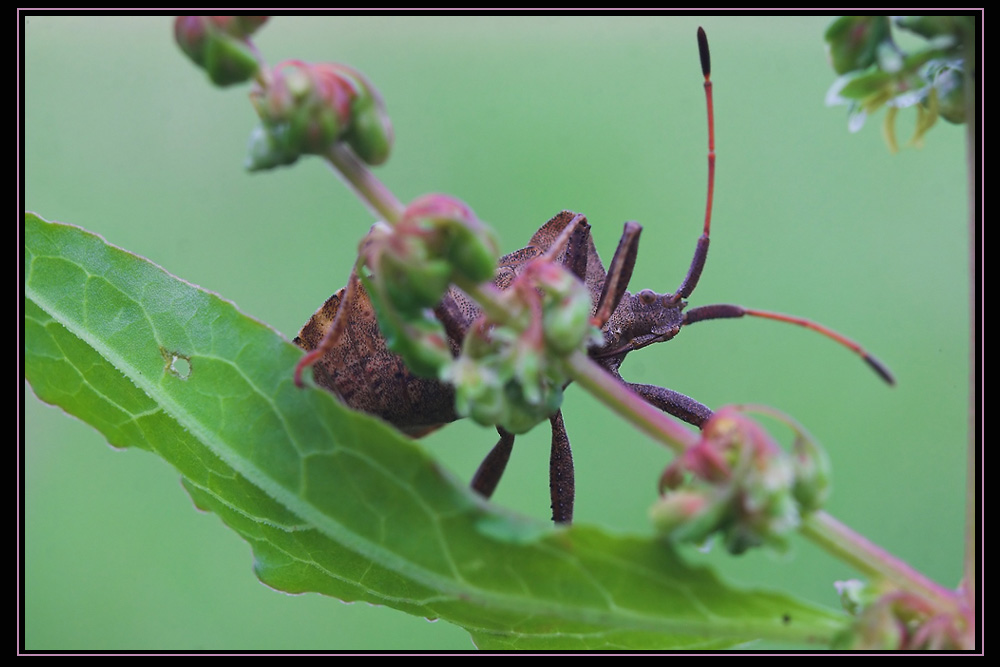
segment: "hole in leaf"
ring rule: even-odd
[[[192,371],[192,366],[190,357],[161,347],[160,351],[165,363],[165,371],[181,380],[185,380],[189,378]]]

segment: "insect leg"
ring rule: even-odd
[[[569,239],[563,259],[563,265],[582,281],[586,282],[590,233],[591,228],[584,216],[576,216],[579,220]]]
[[[491,497],[506,467],[511,453],[514,440],[514,435],[497,426],[500,439],[478,468],[470,484],[471,488],[486,498]]]
[[[434,309],[435,316],[444,325],[446,334],[452,350],[452,356],[457,358],[465,336],[473,321],[479,314],[475,303],[462,293],[454,289],[450,289],[443,297],[441,301]]]
[[[575,479],[571,448],[562,417],[561,411],[557,411],[550,419],[552,430],[552,438],[550,460],[550,491],[552,512],[552,519],[555,523],[568,524],[572,522],[573,510],[575,495]]]
[[[681,393],[659,386],[626,382],[625,384],[653,406],[685,422],[700,428],[714,413],[708,407],[693,399]]]
[[[595,313],[595,325],[600,327],[604,325],[617,308],[627,288],[635,265],[641,228],[640,224],[633,222],[627,222],[614,256],[609,267]]]

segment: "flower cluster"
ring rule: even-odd
[[[560,360],[600,338],[600,331],[590,323],[592,306],[590,294],[583,284],[562,266],[543,256],[528,263],[508,289],[497,295],[509,319],[502,322],[483,316],[476,320],[465,337],[461,356],[441,374],[442,379],[456,386],[456,411],[485,425],[497,424],[513,434],[524,433],[560,409],[567,376]]]
[[[359,261],[367,270],[358,272],[375,306],[380,330],[390,350],[400,355],[415,374],[427,377],[437,377],[452,360],[452,352],[444,326],[432,310],[442,299],[453,282],[469,282],[476,284],[492,278],[499,252],[494,234],[466,204],[445,195],[431,194],[419,198],[406,207],[397,225],[376,224],[361,245]]]
[[[486,425],[499,425],[513,433],[524,433],[559,409],[567,378],[559,360],[589,343],[598,330],[590,324],[591,298],[583,283],[546,255],[527,263],[505,291],[496,290],[492,284],[498,253],[494,235],[465,204],[443,194],[425,195],[409,205],[396,225],[377,224],[362,245],[359,275],[372,299],[381,331],[390,350],[400,355],[415,374],[451,383],[456,389],[456,412]],[[463,293],[450,287],[454,284],[487,292],[495,308],[486,314]],[[456,310],[433,311],[445,296]],[[440,317],[452,317],[452,339]],[[454,357],[460,338],[461,350]]]
[[[899,108],[916,107],[917,123],[911,142],[917,146],[939,116],[952,123],[963,123],[966,119],[964,77],[966,40],[974,39],[975,25],[971,16],[904,16],[891,18],[884,16],[846,16],[838,19],[829,27],[825,35],[829,60],[839,77],[827,93],[828,106],[847,104],[849,111],[849,128],[852,132],[860,130],[868,116],[883,106],[889,107],[882,130],[891,150],[896,151],[895,121]],[[905,52],[892,40],[892,24],[927,39],[926,45],[910,53]]]
[[[964,643],[963,635],[969,630],[962,614],[945,614],[931,602],[920,596],[884,585],[865,584],[857,580],[835,582],[844,608],[854,617],[852,624],[834,637],[833,648],[845,650],[954,650],[962,648]]]
[[[661,479],[661,491],[667,492],[651,510],[652,519],[659,530],[675,541],[702,543],[715,533],[721,533],[728,550],[737,554],[763,544],[784,548],[786,535],[799,526],[803,515],[819,508],[829,494],[829,462],[818,444],[791,422],[797,433],[792,455],[786,454],[765,430],[744,415],[740,408],[729,406],[721,409],[704,425],[699,443],[687,450],[666,469]]]
[[[381,97],[376,90],[362,74],[345,65],[324,63],[310,64],[291,59],[274,67],[264,82],[259,82],[249,96],[262,122],[251,136],[247,165],[253,171],[293,163],[303,154],[325,155],[335,142],[342,141],[349,145],[357,157],[369,165],[380,165],[388,159],[393,139],[393,131]]]

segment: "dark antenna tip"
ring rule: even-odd
[[[699,27],[697,34],[702,71],[706,79],[709,78],[711,70],[710,55],[708,43],[706,34],[703,28]]]
[[[895,379],[887,367],[881,362],[868,354],[865,354],[863,358],[868,365],[886,382],[891,386],[895,386]]]

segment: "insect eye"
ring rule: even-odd
[[[642,289],[637,295],[642,303],[645,305],[649,305],[655,302],[656,298],[656,294],[651,290],[647,289]]]

